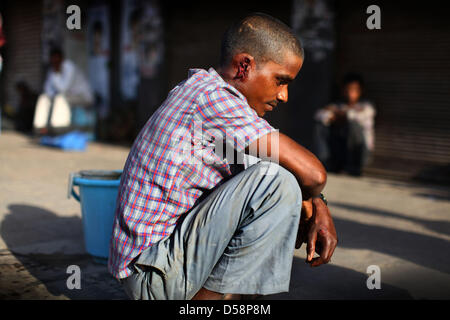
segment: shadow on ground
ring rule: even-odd
[[[450,270],[450,242],[436,237],[387,227],[366,224],[353,221],[349,219],[334,218],[335,225],[339,236],[339,242],[338,247],[344,248],[369,250],[399,258],[430,269],[449,274]],[[270,299],[413,299],[408,291],[382,282],[380,290],[368,290],[366,284],[368,275],[363,273],[330,264],[314,268],[307,266],[303,260],[296,257],[293,263],[289,293],[278,294],[264,297]],[[412,217],[408,217],[389,211],[376,209],[368,207],[333,201],[330,206],[356,212],[377,215],[382,219],[386,217],[402,219],[417,223],[430,230],[446,235],[450,235],[450,224],[446,221],[434,221]],[[410,279],[411,287],[427,287],[426,279],[422,285],[413,273]]]
[[[447,252],[450,252],[450,242],[439,238],[427,235],[380,226],[375,226],[361,223],[345,219],[335,218],[334,220],[336,228],[339,234],[339,247],[358,249],[366,249],[400,258],[425,267],[449,274],[450,274],[450,257]],[[450,226],[448,222],[444,221],[432,221],[415,218],[407,218],[391,212],[347,204],[333,202],[331,205],[363,213],[376,214],[382,216],[399,218],[419,223],[425,227],[438,232],[448,235],[450,234]]]
[[[365,300],[382,299],[412,299],[412,297],[406,290],[389,285],[381,282],[381,289],[377,289],[369,290],[366,283],[368,278],[367,274],[362,273],[349,269],[330,264],[321,266],[314,268],[309,267],[302,259],[295,257],[293,262],[289,292],[273,295],[266,296],[262,299],[286,300],[297,299],[317,299],[324,300],[329,299],[346,300],[361,299]]]
[[[65,296],[70,299],[127,299],[120,284],[109,274],[106,265],[95,263],[91,257],[83,251],[83,235],[81,219],[77,216],[67,217],[61,217],[50,211],[38,207],[21,204],[13,204],[8,206],[9,212],[5,217],[0,228],[0,233],[9,250],[3,250],[0,254],[1,259],[0,274],[3,279],[0,291],[0,299],[52,299]],[[81,289],[68,290],[66,283],[69,275],[66,268],[71,265],[78,265],[81,270]]]
[[[443,220],[435,220],[423,219],[415,217],[402,215],[391,211],[383,210],[362,206],[334,201],[329,205],[339,208],[355,212],[368,214],[377,215],[381,217],[388,217],[392,218],[401,219],[412,222],[417,223],[430,230],[446,235],[450,235],[450,222]]]
[[[0,252],[0,272],[0,299],[52,299],[59,296],[65,296],[71,299],[127,299],[120,284],[110,276],[105,265],[96,264],[86,253],[63,249],[49,254],[24,253],[15,248],[32,248],[38,244],[46,244],[61,241],[71,242],[79,244],[83,244],[82,224],[79,216],[61,217],[50,211],[37,207],[21,204],[13,204],[8,207],[10,212],[5,216],[0,228],[0,232],[10,251]],[[342,219],[334,219],[340,240],[339,247],[365,249],[394,256],[441,272],[450,273],[450,266],[448,254],[450,246],[448,241],[425,235],[378,226],[373,226]],[[310,268],[300,258],[294,258],[291,281],[290,292],[266,297],[270,299],[412,299],[411,295],[406,290],[382,283],[382,290],[368,290],[366,284],[367,274],[330,264],[316,268]],[[82,271],[81,290],[69,290],[65,284],[69,276],[66,272],[68,265],[79,265]],[[340,203],[331,204],[352,210],[387,216],[399,217],[394,213]],[[426,225],[444,232],[448,226]],[[429,221],[418,221],[417,222],[429,223]],[[29,273],[33,277],[25,277]]]
[[[450,189],[448,183],[444,184],[438,184],[430,182],[414,182],[402,180],[373,180],[369,182],[374,185],[385,185],[387,182],[390,186],[413,190],[415,196],[416,196],[428,199],[443,201],[450,201]]]

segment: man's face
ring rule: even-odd
[[[352,104],[356,103],[360,99],[362,91],[361,87],[358,81],[354,81],[349,83],[344,87],[344,96],[350,104]]]
[[[59,54],[52,54],[50,57],[50,64],[53,70],[57,72],[61,71],[60,70],[63,59],[63,57]]]
[[[297,75],[303,64],[303,59],[291,52],[285,52],[283,62],[280,64],[273,61],[269,61],[257,67],[250,73],[245,85],[241,91],[247,99],[248,104],[255,110],[260,117],[264,116],[266,112],[271,111],[281,102],[284,103],[288,101],[288,85]]]

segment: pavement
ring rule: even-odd
[[[289,292],[265,297],[261,299],[450,299],[450,187],[393,181],[370,177],[352,177],[336,174],[329,174],[325,189],[340,241],[330,264],[311,269],[305,262],[305,246],[295,251]],[[120,285],[108,272],[105,265],[97,263],[85,252],[80,204],[72,198],[67,198],[68,175],[81,170],[107,170],[122,169],[130,148],[91,142],[85,152],[68,152],[41,146],[28,137],[12,131],[0,132],[0,299],[127,299]],[[81,273],[81,288],[70,289],[67,283],[71,275],[67,268],[72,265],[79,266]],[[380,288],[373,288],[373,278],[379,274]],[[374,269],[379,270],[377,274],[371,275]]]

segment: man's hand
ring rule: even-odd
[[[338,107],[336,105],[332,104],[330,105],[329,105],[324,108],[325,110],[330,111],[334,113],[334,112],[338,111]]]
[[[312,215],[309,219],[307,216],[303,217],[303,210],[309,210],[308,205],[302,207],[302,218],[299,226],[299,230],[296,244],[296,248],[299,248],[303,242],[307,242],[307,257],[306,262],[315,267],[329,262],[338,242],[336,231],[329,209],[320,198],[314,198],[312,201]],[[319,253],[319,257],[313,258],[315,252]]]
[[[309,222],[313,215],[313,207],[312,198],[308,199],[310,200],[306,200],[302,201],[301,218],[299,225],[296,242],[295,247],[297,249],[299,249],[303,243],[307,241],[307,238]]]
[[[347,118],[347,108],[343,108],[341,109],[337,107],[337,106],[333,104],[326,107],[323,109],[328,111],[331,113],[328,123],[334,123],[341,124],[345,122]]]

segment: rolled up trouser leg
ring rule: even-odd
[[[267,174],[267,162],[259,162],[240,173],[217,188],[182,218],[172,234],[141,253],[135,263],[136,272],[123,281],[124,287],[129,296],[134,299],[191,299],[203,286],[211,290],[224,293],[259,294],[271,294],[288,290],[294,249],[301,208],[301,191],[295,178],[291,173],[278,165]]]
[[[45,94],[41,94],[38,99],[36,105],[34,117],[33,122],[33,127],[35,130],[38,129],[46,128],[48,124],[49,112],[50,112],[51,104],[51,100],[49,96]]]
[[[52,128],[60,128],[69,127],[71,124],[71,109],[69,104],[67,100],[64,95],[59,94],[54,97],[53,104],[53,109],[52,114],[50,120],[50,124]]]

